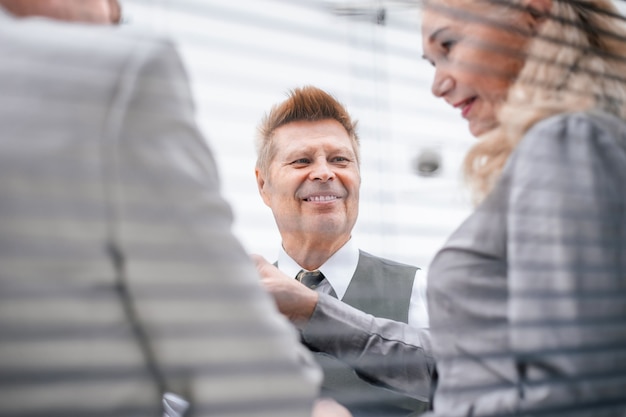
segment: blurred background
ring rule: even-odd
[[[431,96],[429,83],[434,71],[422,57],[417,1],[366,0],[123,0],[125,22],[129,26],[165,35],[177,42],[187,66],[197,106],[197,120],[217,158],[225,195],[232,205],[235,216],[235,232],[249,252],[259,253],[275,261],[280,241],[271,213],[259,197],[254,176],[256,125],[273,104],[283,100],[291,88],[310,84],[325,89],[347,106],[353,117],[359,120],[362,154],[362,180],[360,213],[354,235],[360,247],[375,254],[427,268],[432,257],[448,236],[470,211],[470,199],[463,187],[459,169],[465,152],[473,141],[459,112]],[[622,10],[624,1],[616,1]]]

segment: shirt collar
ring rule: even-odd
[[[319,269],[331,285],[340,300],[344,297],[356,269],[359,258],[359,250],[355,243],[351,239],[326,261]],[[277,265],[280,270],[289,276],[295,277],[302,267],[295,262],[285,251],[281,246],[278,257]]]

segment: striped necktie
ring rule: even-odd
[[[298,272],[296,279],[309,288],[314,289],[318,287],[320,283],[325,279],[324,275],[319,270],[311,271],[307,271],[303,269]]]
[[[303,269],[298,272],[296,276],[296,280],[300,281],[304,285],[311,289],[315,290],[326,279],[322,272],[318,270],[312,271],[307,271]],[[338,298],[336,293],[328,281],[327,283],[327,287],[321,291],[335,298]]]

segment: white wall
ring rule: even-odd
[[[458,113],[433,98],[428,90],[432,69],[421,57],[418,11],[393,2],[387,2],[386,25],[378,25],[368,16],[341,16],[334,12],[329,2],[296,0],[128,0],[123,3],[129,25],[168,35],[178,42],[188,66],[198,107],[198,121],[217,157],[223,180],[224,193],[232,204],[236,215],[235,231],[249,251],[260,253],[273,260],[280,242],[270,210],[264,206],[258,194],[254,177],[254,140],[256,124],[273,104],[284,99],[287,89],[306,84],[313,84],[334,94],[359,119],[362,142],[362,193],[360,217],[354,233],[362,247],[376,254],[425,267],[447,236],[469,212],[468,198],[459,181],[458,168],[464,152],[473,141]],[[416,175],[412,167],[415,157],[425,148],[435,149],[443,155],[443,167],[438,176],[427,178]],[[351,6],[382,6],[382,2],[353,1]]]

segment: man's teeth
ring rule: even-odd
[[[317,202],[322,201],[328,201],[335,200],[338,198],[335,196],[315,196],[307,199],[307,201]]]

